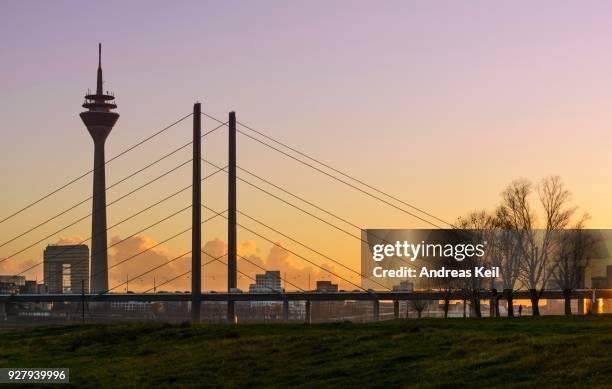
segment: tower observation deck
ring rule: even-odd
[[[99,44],[99,64],[97,72],[96,94],[86,93],[83,107],[88,111],[80,112],[80,116],[92,138],[94,143],[93,199],[92,206],[91,263],[91,293],[97,293],[108,291],[108,275],[106,201],[105,168],[105,141],[119,117],[118,113],[111,111],[117,108],[114,95],[103,91],[103,76],[101,64],[101,44]]]

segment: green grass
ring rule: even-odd
[[[0,367],[70,367],[71,383],[78,387],[149,387],[186,386],[209,387],[282,387],[293,386],[319,388],[475,386],[536,387],[612,387],[612,316],[600,316],[479,319],[429,319],[360,324],[347,323],[306,325],[299,324],[251,325],[205,325],[131,324],[49,327],[20,330],[0,330]]]

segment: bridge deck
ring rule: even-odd
[[[209,301],[302,301],[310,300],[315,301],[377,300],[382,301],[405,300],[442,300],[447,297],[452,300],[462,300],[465,295],[463,291],[442,292],[438,291],[428,292],[402,292],[372,291],[370,292],[304,292],[260,293],[202,293],[200,298],[202,302]],[[107,294],[84,294],[85,301],[112,302],[139,301],[145,302],[166,301],[191,301],[192,295],[188,293],[111,293]],[[83,300],[83,294],[23,294],[21,295],[0,295],[0,302],[16,303],[21,302],[79,302]],[[572,299],[591,299],[595,291],[595,298],[601,298],[608,299],[612,298],[612,289],[599,289],[597,290],[576,290],[572,292]],[[560,290],[547,290],[542,293],[541,298],[546,299],[565,299],[565,294]],[[530,292],[526,290],[512,291],[512,299],[530,299]],[[479,291],[479,297],[483,300],[491,299],[494,294],[490,291]],[[508,293],[499,292],[498,297],[502,299],[508,299]]]

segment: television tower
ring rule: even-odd
[[[95,94],[88,93],[85,97],[85,101],[82,107],[88,110],[80,113],[80,117],[86,126],[94,142],[93,198],[91,246],[91,270],[90,277],[91,293],[99,293],[108,291],[107,225],[106,216],[105,154],[105,141],[119,117],[118,113],[110,111],[118,107],[114,102],[114,96],[108,92],[103,93],[103,80],[101,64],[101,44],[99,44],[99,64],[97,72],[97,85]]]

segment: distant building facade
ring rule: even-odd
[[[2,275],[1,275],[0,276],[0,283],[3,284],[13,284],[18,287],[21,287],[25,285],[26,281],[26,280],[25,276]]]
[[[311,304],[311,320],[316,321],[326,321],[340,315],[344,305],[344,301],[312,301]],[[338,293],[338,284],[334,284],[330,281],[320,280],[316,282],[316,292],[323,293]]]
[[[263,274],[256,274],[255,278],[256,282],[249,285],[249,293],[263,293],[282,292],[280,271],[267,271]],[[281,306],[279,302],[265,301],[249,301],[251,319],[268,319],[280,317],[281,310]]]
[[[128,312],[150,312],[152,307],[153,303],[149,302],[133,301],[114,301],[110,303],[111,309],[116,310]]]
[[[266,271],[265,274],[256,274],[256,284],[249,284],[249,293],[263,293],[278,292],[282,292],[281,282],[280,271]]]
[[[0,281],[0,296],[1,294],[8,295],[14,295],[19,293],[19,286],[18,286],[13,282],[6,282]]]
[[[79,293],[83,292],[88,293],[89,289],[89,249],[87,245],[49,245],[44,251],[44,279],[48,292],[52,294],[63,293]]]
[[[316,292],[338,292],[338,285],[334,284],[330,281],[317,281],[316,284]]]
[[[0,275],[0,294],[45,294],[47,290],[44,284],[40,284],[33,280],[26,280],[25,276]]]
[[[46,285],[38,283],[34,280],[26,280],[24,284],[20,289],[20,293],[23,294],[45,294],[47,293],[47,289]]]

